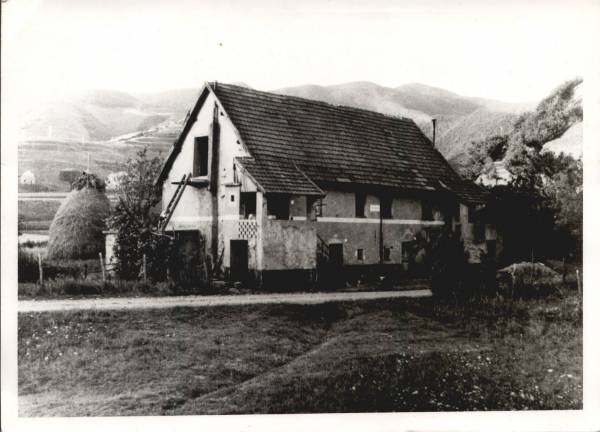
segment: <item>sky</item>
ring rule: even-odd
[[[355,81],[370,81],[389,87],[418,82],[446,89],[463,95],[484,97],[514,102],[537,101],[562,82],[583,73],[586,53],[585,30],[598,14],[599,2],[569,1],[381,1],[302,1],[104,0],[7,0],[2,6],[2,78],[11,93],[28,100],[44,97],[55,97],[84,89],[112,89],[133,92],[149,92],[188,87],[200,87],[204,81],[243,82],[262,91],[303,84],[329,85]]]

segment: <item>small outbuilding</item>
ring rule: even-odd
[[[20,184],[25,185],[32,185],[36,184],[36,178],[33,172],[29,170],[23,173],[20,177]]]

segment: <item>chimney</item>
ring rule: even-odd
[[[433,135],[432,140],[433,147],[435,148],[436,138],[436,124],[437,120],[436,118],[432,118]]]

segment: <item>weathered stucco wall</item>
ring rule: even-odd
[[[417,233],[427,226],[443,226],[443,221],[421,221],[422,215],[421,200],[396,196],[392,201],[392,218],[382,220],[380,228],[380,201],[378,197],[372,194],[367,194],[365,198],[365,218],[357,218],[355,211],[355,194],[351,192],[326,191],[327,195],[324,201],[323,216],[318,218],[317,231],[319,239],[327,244],[336,243],[343,243],[344,264],[357,265],[363,264],[368,265],[380,263],[381,255],[381,238],[383,233],[383,248],[390,248],[390,259],[384,263],[398,264],[402,263],[402,243],[413,240]],[[358,261],[358,249],[363,249],[363,259]]]
[[[318,237],[327,244],[338,243],[343,243],[344,264],[357,265],[363,264],[367,265],[378,264],[380,260],[380,244],[381,234],[379,220],[369,219],[364,219],[360,222],[318,222],[317,227]],[[390,260],[384,263],[400,264],[402,260],[402,242],[411,241],[424,227],[420,224],[400,224],[384,220],[382,225],[383,235],[383,247],[390,247]],[[363,261],[358,260],[358,249],[363,249]]]
[[[355,204],[356,194],[352,192],[335,191],[327,190],[326,196],[323,200],[323,208],[322,217],[356,218],[356,209]],[[421,201],[417,199],[406,198],[402,197],[394,197],[392,201],[392,219],[421,220]],[[379,197],[372,194],[366,194],[364,216],[367,218],[379,218],[379,210],[381,209]]]
[[[315,222],[300,221],[266,220],[263,223],[263,270],[313,269],[316,267],[316,253],[317,247],[316,230],[316,226]]]
[[[415,199],[401,198],[394,198],[392,205],[392,213],[393,219],[421,220],[422,214],[421,205],[421,201]]]
[[[355,213],[354,193],[335,191],[326,191],[326,195],[323,199],[323,204],[322,217],[354,217]]]

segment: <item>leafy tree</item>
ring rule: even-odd
[[[533,187],[539,187],[539,171],[547,161],[540,160],[540,151],[545,143],[561,136],[574,123],[582,120],[583,116],[581,105],[573,99],[575,88],[582,83],[582,78],[576,78],[562,84],[547,97],[540,102],[534,111],[521,114],[514,123],[511,131],[505,135],[491,136],[485,139],[473,142],[469,148],[466,162],[461,169],[461,174],[470,179],[475,179],[480,175],[489,171],[493,161],[503,160],[507,168],[513,175],[518,186]]]
[[[467,159],[465,164],[461,170],[461,174],[468,179],[474,180],[482,174],[490,172],[493,167],[493,162],[501,160],[505,155],[508,143],[508,136],[504,135],[496,135],[477,141],[473,141],[469,147]]]
[[[534,112],[525,114],[515,123],[515,133],[526,146],[534,148],[539,151],[545,143],[559,137],[574,123],[582,120],[583,116],[581,105],[572,103],[575,88],[582,83],[582,78],[577,78],[564,83],[555,90],[546,98],[541,101]]]
[[[170,242],[169,238],[154,232],[154,228],[157,224],[159,215],[156,209],[161,199],[160,190],[153,184],[162,166],[161,160],[157,157],[149,158],[146,147],[136,154],[135,158],[128,160],[126,168],[126,173],[117,189],[118,202],[109,220],[109,227],[116,231],[117,235],[114,252],[116,259],[116,272],[122,279],[136,279],[140,274],[144,254],[146,255],[148,275],[154,279],[163,279],[166,275],[166,271],[170,254]]]
[[[552,207],[556,213],[555,219],[558,226],[567,230],[577,236],[581,236],[582,232],[583,214],[583,172],[581,160],[575,160],[569,156],[562,155],[558,157],[549,158],[554,166],[549,170],[548,180],[546,184],[545,189]]]
[[[573,96],[576,88],[582,81],[579,77],[561,85],[546,98],[539,103],[535,111],[522,114],[515,122],[511,132],[504,136],[494,136],[472,143],[462,174],[471,179],[490,171],[494,161],[501,160],[513,177],[509,186],[493,188],[491,194],[490,215],[495,217],[498,229],[506,240],[505,248],[509,256],[527,259],[532,252],[560,255],[567,251],[579,250],[581,242],[583,208],[582,201],[582,170],[581,161],[576,161],[569,156],[540,151],[545,143],[561,136],[574,122],[581,121],[583,116],[581,105]]]

